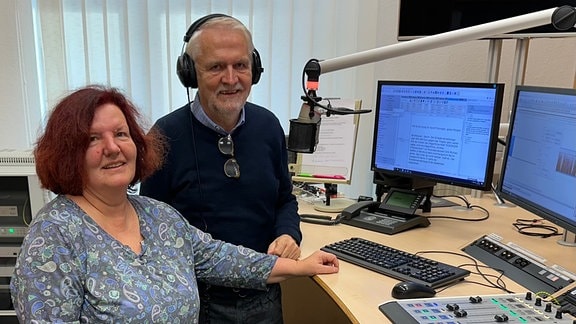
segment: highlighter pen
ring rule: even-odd
[[[318,174],[314,174],[313,177],[318,178],[335,179],[345,180],[346,178],[342,175],[334,175]]]
[[[315,177],[311,174],[306,173],[302,173],[297,175],[300,177]]]

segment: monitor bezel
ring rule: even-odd
[[[576,223],[572,223],[563,216],[545,208],[526,199],[503,190],[503,182],[507,168],[506,168],[510,146],[505,146],[500,177],[496,189],[501,198],[530,212],[565,229],[570,232],[576,233]],[[514,91],[513,102],[510,117],[508,133],[506,137],[506,143],[509,143],[515,126],[516,109],[520,92],[524,91],[529,92],[537,92],[576,96],[576,89],[567,88],[521,85],[517,85]]]
[[[434,183],[439,183],[483,191],[491,190],[498,142],[498,136],[505,84],[494,82],[471,82],[449,81],[418,81],[396,80],[378,80],[374,122],[373,133],[371,164],[371,170],[386,176],[405,177],[403,178],[422,180]],[[376,166],[376,151],[378,123],[380,116],[381,88],[386,85],[399,85],[441,87],[450,87],[495,89],[493,118],[491,128],[489,149],[486,158],[486,166],[483,185],[470,182],[463,179],[448,178],[443,176],[418,173],[406,173],[380,168]]]

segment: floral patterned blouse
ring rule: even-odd
[[[277,257],[259,253],[249,249],[215,240],[209,235],[190,225],[175,209],[164,203],[142,196],[128,196],[138,215],[143,238],[142,252],[138,255],[104,231],[73,201],[62,194],[42,208],[29,227],[29,232],[24,240],[10,285],[13,303],[20,322],[98,323],[194,323],[198,321],[199,303],[197,280],[219,285],[263,289]]]

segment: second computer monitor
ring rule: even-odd
[[[504,85],[499,83],[432,82],[412,81],[378,81],[377,97],[371,168],[376,173],[390,176],[411,178],[481,190],[487,190],[491,188],[502,104]]]
[[[503,198],[553,223],[563,227],[567,231],[561,243],[576,246],[574,235],[576,231],[576,89],[526,86],[516,86],[509,132],[502,170],[502,176],[498,189]]]

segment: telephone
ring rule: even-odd
[[[382,202],[366,201],[362,201],[354,204],[344,209],[341,215],[342,223],[367,229],[372,230],[391,235],[414,227],[426,227],[430,225],[428,218],[421,216],[415,214],[424,199],[426,199],[426,194],[406,189],[391,188]]]

